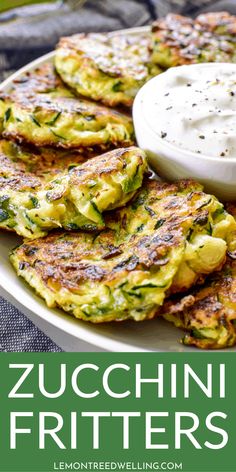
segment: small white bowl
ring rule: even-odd
[[[148,107],[151,100],[158,95],[158,89],[165,79],[168,71],[153,78],[142,87],[136,96],[133,107],[133,117],[136,136],[137,141],[140,148],[144,149],[147,153],[151,167],[155,170],[160,177],[172,181],[183,178],[192,178],[202,183],[206,192],[214,194],[223,201],[236,200],[236,157],[214,157],[185,150],[172,144],[161,138],[155,130],[151,119],[148,115]],[[201,68],[203,74],[206,64],[198,64],[196,65],[182,66],[180,67]],[[219,75],[222,67],[229,67],[229,64],[220,64]],[[207,67],[219,67],[219,64],[208,64]]]

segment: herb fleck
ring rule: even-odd
[[[56,133],[50,128],[49,128],[52,134],[56,137],[63,140],[66,140],[66,138],[61,135],[60,135]]]
[[[8,108],[5,113],[4,118],[5,121],[8,121],[11,115],[11,108]]]
[[[39,127],[41,127],[41,125],[37,119],[36,120],[35,116],[31,115],[30,117],[33,122]]]
[[[60,111],[49,121],[44,123],[47,125],[53,126],[56,122],[60,116],[62,112]]]
[[[116,92],[121,91],[122,83],[121,81],[117,81],[117,82],[113,84],[112,89],[112,91]]]
[[[157,220],[157,221],[154,228],[156,231],[158,229],[164,224],[165,220],[166,219],[161,219]]]

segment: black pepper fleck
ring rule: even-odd
[[[199,135],[200,140],[201,139],[205,139],[205,136],[203,135]]]
[[[169,93],[167,93],[163,96],[169,96]]]
[[[233,96],[236,94],[232,91],[230,91],[230,95]]]
[[[193,103],[192,106],[193,107],[197,106],[197,104],[195,103]]]
[[[165,138],[167,135],[167,133],[162,131],[161,134],[161,138]]]

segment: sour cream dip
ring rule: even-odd
[[[207,63],[182,66],[172,68],[152,79],[143,86],[135,98],[133,109],[134,124],[138,145],[148,153],[150,163],[161,177],[170,180],[189,177],[197,180],[203,183],[206,191],[213,193],[221,199],[236,199],[236,64],[222,63]]]
[[[188,66],[169,69],[165,76],[165,81],[158,88],[155,95],[151,97],[148,106],[149,119],[157,134],[168,142],[180,148],[201,154],[217,157],[236,157],[236,66],[228,64],[226,68],[221,68],[220,64],[216,67],[206,64],[203,70],[199,68],[192,68]]]

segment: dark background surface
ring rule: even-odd
[[[2,21],[0,16],[0,82],[11,73],[32,60],[53,49],[60,36],[85,31],[105,31],[145,25],[152,21],[158,16],[162,16],[171,11],[194,16],[203,11],[224,10],[236,14],[236,1],[189,0],[191,1],[177,0],[168,1],[164,0],[87,0],[83,8],[76,11],[70,11],[66,8],[59,10],[52,15],[41,17],[35,16],[28,21],[27,17],[11,22],[12,11],[4,15],[6,21]],[[17,352],[26,351],[52,351],[56,352],[61,351],[48,337],[41,332],[22,314],[11,305],[0,298],[0,351]]]

